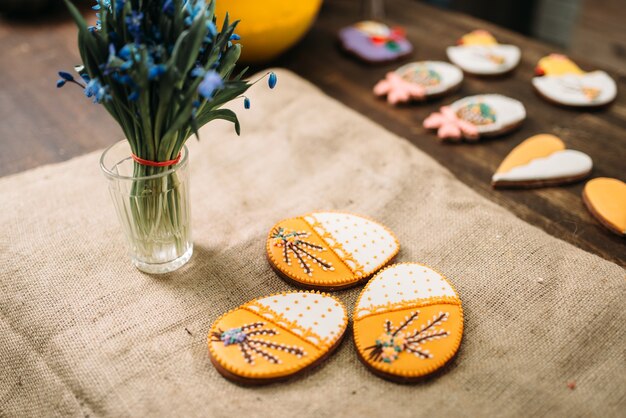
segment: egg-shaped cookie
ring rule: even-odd
[[[391,260],[398,252],[400,247],[398,241],[392,232],[380,223],[358,215],[336,212],[314,212],[299,217],[283,220],[273,226],[267,238],[266,249],[269,262],[281,277],[297,285],[307,288],[323,290],[337,290],[353,286],[365,280]]]
[[[520,126],[526,117],[526,111],[524,105],[519,101],[499,94],[485,94],[481,95],[469,96],[454,102],[448,106],[443,106],[439,112],[434,112],[424,120],[423,125],[426,129],[436,130],[438,138],[445,141],[460,141],[464,139],[470,141],[475,141],[483,137],[497,136],[508,132]]]
[[[617,94],[617,87],[615,81],[605,72],[600,70],[585,72],[566,56],[559,54],[551,54],[539,60],[535,70],[537,76],[532,79],[532,83],[539,95],[550,102],[573,107],[590,107],[603,106],[613,101]]]
[[[256,299],[224,314],[213,323],[208,336],[209,355],[214,366],[224,377],[240,383],[253,384],[269,383],[289,377],[317,364],[325,358],[337,347],[345,332],[348,322],[346,309],[339,300],[329,295],[303,291],[301,292],[287,292]]]
[[[458,42],[458,46],[451,46],[447,48],[447,55],[451,62],[460,67],[466,72],[470,74],[481,75],[498,75],[506,73],[512,70],[519,64],[521,56],[521,51],[517,46],[513,45],[499,44],[491,33],[484,30],[476,30],[463,36]]]
[[[396,381],[405,382],[417,381],[437,371],[452,359],[460,346],[463,332],[463,312],[460,298],[452,286],[444,276],[428,267],[417,263],[403,263],[390,266],[381,271],[369,281],[358,298],[353,315],[354,340],[360,359],[373,372],[381,377]]]
[[[390,104],[406,103],[412,101],[419,101],[442,96],[458,88],[463,80],[463,73],[459,68],[446,62],[436,61],[420,61],[403,65],[393,72],[387,73],[386,77],[375,85],[373,91],[376,96],[385,96]]]

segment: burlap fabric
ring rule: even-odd
[[[192,203],[195,254],[186,268],[163,277],[144,275],[131,266],[98,163],[100,152],[0,180],[0,412],[7,416],[88,416],[334,417],[497,416],[618,416],[626,411],[626,313],[626,282],[623,268],[549,236],[474,193],[418,149],[329,98],[291,73],[279,71],[279,84],[275,92],[258,85],[251,93],[253,109],[242,114],[243,136],[235,137],[231,125],[218,123],[204,129],[201,142],[191,141]],[[277,220],[317,209],[336,209],[369,215],[394,229],[402,246],[398,261],[421,261],[445,273],[460,293],[465,311],[465,336],[458,355],[442,374],[419,385],[396,385],[373,376],[358,361],[350,333],[334,355],[316,369],[284,383],[249,389],[227,382],[210,366],[205,338],[211,322],[223,312],[256,297],[293,288],[271,270],[263,254],[266,232]],[[360,288],[337,293],[351,312]]]

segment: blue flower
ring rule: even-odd
[[[276,85],[277,81],[277,77],[275,73],[274,72],[270,72],[268,80],[268,85],[272,90]]]
[[[64,81],[73,81],[74,79],[72,75],[70,73],[62,71],[59,71],[58,74]]]
[[[208,22],[207,23],[207,28],[211,36],[214,37],[217,35],[217,29],[215,23],[211,21],[210,21]]]
[[[167,67],[163,64],[159,64],[157,65],[153,65],[149,68],[148,73],[148,79],[151,80],[158,79],[161,75],[165,74]]]
[[[249,98],[247,97],[245,97],[244,100],[244,108],[246,109],[250,109],[251,103]]]
[[[110,0],[97,0],[95,5],[91,8],[94,10],[100,10],[102,5],[103,6],[106,8],[110,8]]]
[[[242,38],[237,34],[233,33],[230,37],[230,40],[239,40]]]
[[[115,11],[116,15],[119,15],[123,10],[126,0],[116,0],[115,3]]]
[[[192,7],[192,0],[188,0],[186,4],[186,8],[189,15],[184,19],[184,23],[188,26],[190,26],[197,15],[204,12],[206,6],[204,0],[196,0],[195,4]]]
[[[190,73],[192,77],[201,77],[205,75],[205,70],[201,67],[198,66],[198,67],[193,68]]]
[[[166,0],[163,2],[162,11],[167,14],[172,15],[174,11],[174,5],[173,0]]]
[[[60,88],[64,86],[66,82],[67,81],[63,79],[59,79],[58,81],[57,79],[56,86],[58,88]]]
[[[198,87],[198,93],[206,99],[210,99],[213,95],[216,90],[224,86],[223,80],[216,71],[212,70],[207,72],[206,73],[202,81]]]
[[[126,16],[126,23],[128,32],[134,35],[135,43],[139,43],[140,39],[141,31],[141,27],[142,21],[144,16],[142,12],[132,11],[131,16]]]
[[[139,92],[136,90],[135,90],[131,92],[131,93],[128,97],[128,98],[130,101],[134,101],[138,100],[139,96]]]
[[[109,100],[112,98],[108,92],[109,89],[108,86],[103,86],[96,77],[90,81],[85,88],[84,92],[86,97],[91,98],[93,97],[93,103],[101,103]]]

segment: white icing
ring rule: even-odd
[[[457,67],[448,63],[440,61],[420,61],[407,64],[402,66],[395,71],[400,77],[404,72],[409,71],[414,67],[424,65],[436,72],[440,75],[441,79],[439,84],[435,86],[425,86],[426,94],[429,95],[435,95],[451,89],[461,83],[463,79],[463,72]]]
[[[515,167],[507,172],[494,174],[493,181],[526,181],[572,177],[586,173],[591,171],[593,163],[591,159],[588,155],[576,150],[560,150],[546,157],[534,159],[525,165]]]
[[[452,46],[447,48],[447,54],[450,61],[469,73],[487,75],[501,74],[510,71],[518,65],[521,57],[521,51],[517,46],[511,45],[470,45]],[[499,56],[503,58],[503,63],[498,63],[493,61],[488,58],[489,54]]]
[[[359,311],[364,308],[402,302],[415,301],[432,297],[440,297],[445,296],[456,297],[457,295],[448,282],[438,273],[428,267],[413,263],[398,264],[384,270],[372,279],[365,288],[355,309],[357,319],[369,312]]]
[[[393,237],[382,225],[356,215],[330,212],[315,212],[304,218],[312,225],[317,221],[331,235],[333,239],[341,245],[363,268],[364,277],[379,269],[386,260],[398,250],[398,245]],[[346,264],[353,270],[358,267],[347,261]],[[343,258],[341,254],[338,255]]]
[[[559,103],[571,106],[579,106],[602,105],[611,102],[615,97],[617,93],[617,89],[615,81],[604,71],[593,71],[582,75],[574,74],[568,74],[556,76],[547,75],[533,78],[532,82],[534,86],[541,94],[549,99]],[[600,89],[599,95],[594,99],[590,100],[580,89],[580,87],[595,88]]]
[[[495,113],[495,123],[484,125],[476,125],[476,127],[481,134],[500,131],[504,128],[518,123],[525,119],[526,113],[524,106],[520,101],[502,95],[494,94],[469,96],[452,103],[450,107],[455,112],[466,104],[483,102],[490,106]]]
[[[256,303],[272,310],[280,314],[291,322],[295,322],[304,329],[309,329],[318,335],[323,339],[328,339],[332,340],[340,336],[343,331],[344,323],[344,318],[346,314],[344,307],[333,298],[322,294],[302,292],[295,292],[276,295],[263,298],[256,300]],[[254,310],[254,304],[250,307]],[[294,333],[298,333],[296,329]],[[317,343],[319,341],[311,341]]]

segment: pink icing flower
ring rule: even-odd
[[[425,98],[425,88],[419,84],[408,82],[394,72],[388,72],[386,78],[378,82],[373,89],[374,94],[378,96],[387,96],[387,101],[392,104],[396,104],[400,102],[407,102],[412,99],[421,100]]]
[[[423,126],[427,129],[437,129],[437,136],[442,139],[447,138],[462,139],[460,138],[475,139],[479,138],[479,133],[477,127],[473,124],[465,120],[459,118],[449,106],[443,106],[440,110],[440,112],[433,113],[423,121]]]

